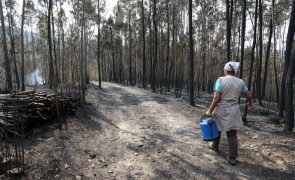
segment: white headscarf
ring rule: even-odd
[[[238,72],[240,64],[239,62],[229,61],[231,62],[227,62],[224,67],[224,69],[228,71],[232,71],[236,73],[235,74]]]

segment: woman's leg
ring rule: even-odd
[[[229,146],[229,157],[232,158],[236,158],[238,155],[238,147],[237,134],[236,130],[230,130],[232,131],[228,131],[226,132]]]
[[[219,130],[219,135],[217,139],[214,141],[213,140],[212,148],[216,150],[218,150],[218,149],[220,142],[221,137],[221,133]]]

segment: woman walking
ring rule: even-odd
[[[206,113],[207,116],[212,116],[212,113],[216,121],[219,131],[219,136],[217,140],[213,142],[211,147],[214,151],[218,152],[219,145],[221,136],[221,132],[226,132],[229,148],[228,162],[232,165],[235,165],[239,162],[235,159],[238,155],[238,151],[237,130],[243,129],[243,124],[242,119],[240,113],[239,101],[239,97],[242,96],[246,97],[248,103],[247,104],[248,108],[252,108],[252,96],[244,82],[240,79],[235,76],[239,68],[239,62],[227,62],[224,67],[224,77],[219,77],[216,82],[214,88],[214,96],[211,105],[209,109]]]

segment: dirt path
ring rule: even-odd
[[[164,95],[154,94],[149,91],[133,87],[128,87],[111,83],[103,83],[103,92],[94,85],[89,86],[87,97],[88,104],[76,118],[69,118],[67,130],[59,131],[52,125],[31,137],[27,140],[26,157],[28,157],[28,163],[27,178],[32,179],[142,179],[291,179],[295,177],[295,153],[294,136],[277,134],[247,128],[239,134],[240,150],[239,165],[234,167],[229,165],[226,160],[226,156],[228,149],[226,139],[222,138],[221,153],[217,154],[208,149],[208,143],[201,142],[200,129],[196,123],[205,109],[200,105],[195,108],[191,107],[185,101]]]

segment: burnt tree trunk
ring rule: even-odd
[[[145,52],[146,52],[145,49],[145,26],[144,22],[145,24],[144,17],[145,19],[144,14],[144,0],[142,0],[141,6],[142,14],[142,39],[143,37],[142,44],[142,54],[143,52],[142,57],[143,55],[142,59],[143,57],[142,62],[143,63],[142,70],[142,83],[144,89],[146,85],[146,61],[145,57],[146,59],[145,55],[146,57]]]
[[[17,86],[17,90],[21,89],[20,88],[20,86],[19,75],[16,61],[16,57],[15,42],[15,37],[13,25],[13,22],[12,11],[10,7],[10,20],[9,27],[10,25],[9,29],[11,42],[11,58],[13,62],[14,69],[14,73]]]
[[[48,18],[47,22],[48,36],[48,42],[49,58],[49,78],[48,76],[49,84],[49,88],[52,89],[53,85],[54,76],[53,59],[52,49],[51,34],[51,16],[52,4],[52,0],[49,0],[48,9],[48,15],[47,19]]]
[[[54,72],[54,84],[57,88],[57,86],[59,82],[59,70],[58,61],[56,49],[55,33],[55,25],[53,13],[53,9],[51,13],[51,15],[52,19],[51,17],[52,25],[52,36],[53,50],[54,66],[55,71]]]
[[[290,65],[288,68],[287,74],[286,77],[286,106],[287,120],[285,126],[285,130],[290,131],[288,132],[293,132],[294,124],[294,104],[293,92],[294,94],[293,86],[295,61],[295,49],[294,47],[292,55],[290,59]]]
[[[233,6],[233,0],[231,0],[231,2],[228,0],[226,0],[226,36],[227,46],[226,44],[227,48],[227,61],[231,61],[231,26],[232,22]]]
[[[111,25],[110,28],[110,32],[111,40],[110,45],[112,57],[112,75],[111,80],[115,82],[117,81],[116,79],[115,64],[114,49],[113,45],[114,47],[113,43],[114,45],[113,40],[113,29]],[[131,59],[130,62],[131,64]],[[130,83],[131,85],[131,80]],[[130,67],[131,69],[131,66]]]
[[[99,88],[102,89],[101,84],[101,71],[100,56],[100,25],[101,21],[100,10],[100,0],[98,0],[98,29],[97,44],[97,56],[98,72]]]
[[[295,32],[295,0],[293,0],[289,26],[287,37],[286,45],[285,58],[283,73],[282,78],[280,94],[279,109],[279,117],[284,117],[283,112],[285,108],[285,100],[286,102],[285,96],[286,78],[288,69],[290,65],[291,48],[292,48],[294,34]]]
[[[272,20],[273,28],[272,26],[273,30],[274,41],[273,50],[273,62],[274,68],[275,78],[276,94],[276,98],[278,106],[279,106],[279,92],[278,77],[277,69],[276,64],[276,36],[275,32],[276,28],[274,18],[274,6],[275,0],[272,0]]]
[[[37,66],[35,53],[35,49],[34,38],[32,30],[31,31],[32,46],[33,60],[33,65],[34,75],[34,79],[35,87],[38,86],[37,73]]]
[[[247,83],[249,91],[251,90],[252,76],[253,72],[253,68],[255,56],[256,37],[257,29],[257,16],[258,4],[258,0],[256,0],[255,5],[255,11],[254,26],[254,30],[253,41],[251,53],[251,59],[249,75],[248,80],[248,85]],[[246,123],[247,122],[246,117],[247,117],[247,113],[248,109],[247,110],[247,105],[245,105],[245,110],[243,116],[243,121]]]
[[[189,56],[189,62],[190,66],[189,73],[189,77],[190,95],[190,105],[195,106],[194,97],[194,68],[193,49],[193,35],[192,18],[192,0],[189,0],[189,49],[190,47]]]
[[[169,2],[170,1],[166,0],[167,12],[167,45],[166,43],[167,47],[167,51],[166,54],[167,52],[166,61],[165,76],[166,88],[166,92],[169,91],[169,86],[170,82],[168,80],[169,78],[168,77],[169,61],[170,47],[169,43],[170,45],[170,21],[169,17],[170,19],[169,14]]]
[[[240,68],[240,76],[238,77],[242,78],[243,77],[243,73],[244,59],[244,52],[245,38],[246,22],[246,14],[247,4],[247,0],[243,0],[243,4],[242,17],[242,22],[241,43],[241,53]]]
[[[21,80],[22,78],[21,89],[23,91],[25,91],[25,79],[24,64],[24,28],[25,12],[25,0],[23,0],[22,14],[21,25]]]
[[[272,24],[272,20],[270,21],[269,30],[269,37],[267,49],[265,62],[264,69],[263,83],[262,90],[262,99],[265,98],[266,87],[267,77],[268,65],[270,52],[271,46],[272,33],[273,29]]]
[[[84,54],[84,38],[85,32],[84,34],[85,24],[85,12],[84,10],[85,0],[83,0],[82,5],[83,8],[82,9],[81,26],[81,37],[80,41],[81,45],[80,52],[80,82],[81,94],[81,98],[80,100],[81,104],[85,104],[85,93],[86,89],[85,82],[85,72],[84,65],[85,61]]]
[[[173,8],[172,21],[172,45],[171,49],[172,53],[171,51],[172,56],[169,68],[168,81],[168,88],[167,86],[168,90],[167,91],[169,92],[171,88],[172,84],[172,70],[175,63],[174,55],[175,53],[175,32],[176,34],[175,29],[176,31],[175,23],[176,25],[175,20],[175,13],[176,15],[175,8],[175,4],[174,0],[172,6],[173,4],[172,10]]]
[[[294,124],[294,106],[293,101],[294,103],[293,94],[294,90],[293,89],[294,72],[295,62],[295,48],[293,48],[293,52],[291,58],[289,53],[291,53],[292,44],[294,36],[295,28],[295,0],[293,0],[291,15],[289,24],[289,28],[287,38],[285,62],[284,64],[285,68],[287,67],[285,87],[286,92],[285,93],[286,101],[287,119],[285,127],[285,130],[292,132],[293,132]],[[288,67],[287,65],[288,62]]]
[[[149,15],[149,82],[151,85],[152,79],[153,59],[153,54],[154,52],[152,40],[152,14],[151,16],[152,12],[152,0],[150,0]]]
[[[155,75],[156,71],[157,57],[158,44],[157,25],[157,19],[156,21],[157,15],[157,0],[154,0],[153,3],[154,3],[153,10],[153,17],[154,33],[154,59],[152,71],[152,90],[154,91],[156,90],[155,83]]]
[[[256,87],[257,99],[259,103],[259,105],[263,106],[261,94],[261,80],[262,68],[263,50],[263,36],[262,32],[263,28],[262,5],[262,0],[259,0],[259,58],[257,72],[256,83]]]
[[[129,0],[129,5],[128,9],[129,7],[128,14],[128,23],[129,39],[129,84],[132,85],[132,56],[131,58],[132,54],[131,54],[132,52],[131,47],[132,43],[132,39],[131,34],[132,36],[131,27],[131,11],[130,2]]]

